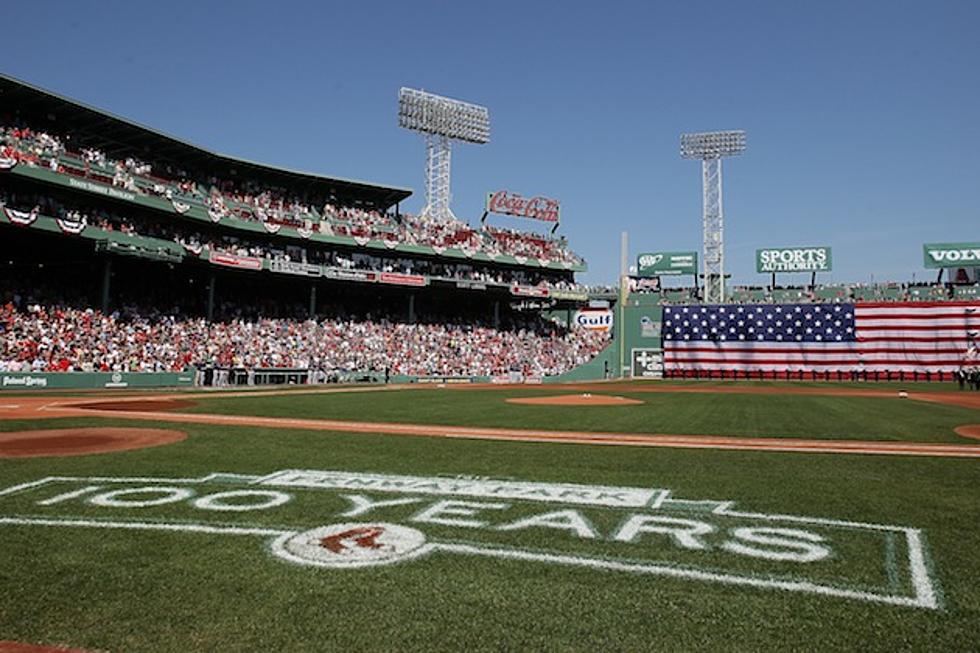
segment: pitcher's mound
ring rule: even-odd
[[[581,394],[550,396],[544,397],[526,397],[505,399],[507,403],[534,405],[586,406],[618,406],[642,404],[642,401],[619,396],[585,394]]]
[[[186,439],[186,434],[180,431],[163,429],[102,427],[89,428],[51,429],[0,433],[0,457],[46,457],[83,455],[144,448],[174,443]]]
[[[961,436],[980,440],[980,424],[976,424],[972,425],[968,425],[958,426],[954,428],[954,432]]]

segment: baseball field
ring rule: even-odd
[[[5,393],[0,406],[0,641],[107,651],[269,650],[819,650],[834,647],[874,650],[977,650],[980,637],[980,394],[935,384],[721,383],[634,382],[546,386],[319,387],[241,391],[65,394]]]

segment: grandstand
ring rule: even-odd
[[[0,205],[0,258],[4,266],[0,372],[38,374],[56,372],[165,374],[160,383],[194,380],[209,383],[313,381],[361,379],[390,380],[556,377],[592,359],[606,345],[607,333],[571,328],[573,314],[589,297],[573,276],[586,266],[561,237],[470,225],[460,220],[438,221],[402,213],[399,206],[412,192],[407,189],[281,169],[215,153],[8,77],[0,77]]]

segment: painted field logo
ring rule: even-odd
[[[318,566],[343,568],[373,566],[394,563],[424,554],[428,551],[425,537],[420,531],[403,526],[385,523],[352,523],[330,525],[295,534],[283,535],[273,543],[272,550],[274,554],[293,562]]]
[[[423,556],[465,556],[496,559],[514,564],[548,564],[742,587],[755,590],[779,590],[877,603],[931,609],[939,609],[940,601],[921,531],[915,528],[791,515],[742,512],[730,501],[677,499],[666,489],[533,482],[464,477],[428,477],[317,470],[286,470],[263,476],[217,473],[194,479],[87,477],[50,477],[0,490],[0,525],[102,529],[143,537],[154,531],[195,538],[195,534],[260,537],[274,557],[291,563],[340,571],[405,562]]]

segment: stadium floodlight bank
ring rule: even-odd
[[[714,159],[741,154],[746,149],[746,132],[740,130],[682,134],[681,139],[681,157],[689,159]]]
[[[724,131],[682,134],[680,142],[680,152],[683,159],[701,159],[703,180],[703,245],[704,299],[705,303],[724,303],[724,259],[722,185],[721,158],[741,154],[746,149],[746,132],[739,130]]]
[[[477,144],[489,143],[490,129],[489,110],[485,107],[433,94],[420,90],[402,87],[399,93],[399,126],[425,135],[427,150],[426,181],[426,207],[422,210],[423,215],[441,220],[448,220],[454,218],[450,208],[451,144],[453,140]]]
[[[489,140],[490,132],[489,113],[486,107],[444,97],[419,90],[401,87],[399,95],[399,126],[414,131],[477,144],[486,144]]]

